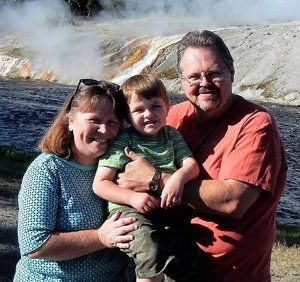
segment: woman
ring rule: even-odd
[[[14,281],[123,281],[127,260],[115,247],[128,248],[133,237],[127,233],[137,228],[134,218],[119,219],[120,213],[106,221],[106,202],[92,193],[92,186],[98,157],[105,152],[112,141],[118,135],[122,120],[126,117],[127,105],[123,98],[118,85],[108,82],[85,79],[80,81],[75,92],[67,99],[54,121],[46,132],[39,145],[41,153],[29,167],[24,176],[19,196],[19,210],[18,235],[21,254],[21,258],[17,265]],[[89,87],[79,90],[81,82]]]

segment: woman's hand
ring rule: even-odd
[[[130,232],[137,229],[139,227],[133,223],[137,220],[132,217],[124,218],[120,218],[121,212],[117,211],[110,219],[106,220],[98,230],[97,233],[99,241],[106,247],[110,248],[117,247],[121,249],[125,249],[129,248],[129,242],[134,239],[133,235],[127,234]]]
[[[144,158],[132,151],[131,152],[127,146],[124,151],[125,153],[132,161],[126,164],[125,169],[123,173],[119,173],[117,183],[120,187],[129,189],[133,190],[137,192],[149,192],[149,185],[148,183],[152,178],[155,172],[155,168]]]

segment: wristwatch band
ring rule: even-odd
[[[161,177],[162,172],[160,170],[156,170],[153,177],[148,183],[150,191],[157,191],[159,187],[159,181]]]

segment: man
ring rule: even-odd
[[[208,276],[210,281],[270,281],[270,267],[271,253],[276,231],[275,220],[275,212],[286,182],[287,167],[284,153],[276,124],[272,116],[263,108],[247,101],[241,97],[232,93],[232,85],[234,78],[234,69],[232,56],[222,39],[214,33],[206,30],[201,32],[196,31],[186,34],[178,45],[178,70],[187,101],[172,107],[168,115],[168,123],[179,129],[193,153],[200,167],[200,175],[198,179],[187,184],[184,191],[184,201],[197,210],[197,214],[191,221],[191,230],[199,247],[206,253]],[[120,175],[119,185],[136,190],[147,190],[146,180],[151,180],[155,170],[147,164],[145,160],[131,152],[129,154],[134,161],[127,166],[125,173]],[[159,182],[161,190],[169,176],[165,175]]]

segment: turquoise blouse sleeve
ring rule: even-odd
[[[42,167],[33,162],[28,169],[24,176],[21,187],[18,200],[19,204],[18,233],[18,237],[21,255],[25,255],[37,249],[49,238],[56,225],[56,215],[58,210],[59,192],[59,181],[46,165]]]

